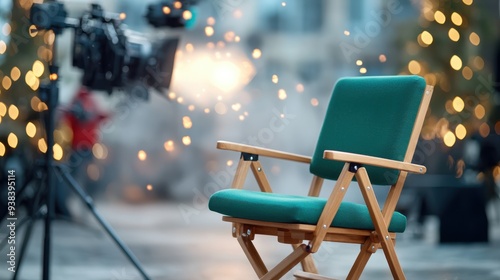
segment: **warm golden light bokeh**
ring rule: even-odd
[[[171,152],[174,151],[175,147],[174,146],[174,141],[170,140],[166,140],[168,141],[164,142],[164,147],[167,152]]]
[[[457,55],[453,55],[450,60],[450,65],[453,69],[458,71],[459,70],[462,68],[462,60]]]
[[[193,124],[190,117],[188,116],[184,116],[182,119],[183,125],[185,129],[189,129],[192,128]]]
[[[15,134],[11,132],[11,134],[10,132],[7,138],[7,141],[8,145],[12,148],[16,148],[18,144],[18,140],[19,142],[17,135],[15,135]]]
[[[411,60],[408,64],[408,69],[411,74],[419,74],[421,72],[421,68],[420,63],[415,60]]]
[[[144,150],[140,150],[138,153],[138,159],[141,161],[145,161],[147,158],[147,154]]]
[[[438,10],[434,14],[434,20],[440,24],[444,24],[446,21],[446,17],[443,12],[442,12]]]
[[[455,144],[456,140],[456,138],[453,132],[449,131],[444,135],[443,139],[444,143],[447,147],[451,147]]]
[[[33,138],[36,134],[36,127],[32,122],[28,122],[26,126],[26,134],[31,138]]]
[[[476,46],[478,46],[480,43],[480,38],[478,34],[474,32],[470,32],[472,33],[469,35],[469,39],[471,43],[472,44]]]
[[[451,16],[451,19],[453,23],[457,26],[461,26],[463,22],[462,16],[456,12],[453,12]]]
[[[278,92],[278,98],[281,100],[285,100],[287,98],[287,94],[285,90],[283,89],[279,89]]]
[[[459,41],[460,37],[460,35],[458,31],[454,28],[450,28],[448,34],[448,35],[450,39],[451,40],[455,42]]]
[[[462,112],[465,106],[465,104],[462,98],[458,96],[457,96],[453,99],[452,103],[453,107],[456,112]]]
[[[189,146],[191,144],[191,140],[190,136],[184,136],[182,139],[182,141],[185,146]]]
[[[427,31],[423,31],[420,35],[420,37],[423,43],[427,46],[432,44],[434,39],[431,33]]]
[[[57,142],[53,147],[53,155],[54,159],[59,161],[60,160],[63,158],[64,153],[62,148]]]
[[[466,137],[467,133],[467,131],[464,125],[460,124],[455,128],[455,133],[457,138],[461,140],[462,140]]]

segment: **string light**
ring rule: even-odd
[[[140,150],[138,153],[138,159],[141,161],[145,161],[147,158],[147,154],[144,150]]]
[[[433,42],[433,38],[432,34],[427,31],[423,31],[420,35],[421,42],[422,41],[425,45],[426,46],[431,45]]]
[[[192,124],[193,125],[191,120],[189,116],[184,116],[182,119],[183,125],[185,129],[188,129],[192,128]]]
[[[7,47],[6,43],[2,40],[0,40],[0,54],[4,54],[7,48]]]
[[[453,99],[452,104],[452,105],[455,111],[458,112],[462,112],[465,106],[465,104],[462,98],[458,96],[457,96]]]
[[[13,133],[9,133],[7,140],[8,145],[12,148],[16,148],[18,144],[18,137]]]
[[[415,60],[411,60],[408,64],[408,69],[411,74],[419,74],[421,72],[421,68],[420,63]]]
[[[442,12],[438,10],[434,14],[434,20],[440,24],[444,24],[446,21],[446,17],[443,12]]]
[[[62,159],[64,154],[63,151],[62,147],[57,143],[53,145],[53,155],[54,159],[59,161],[60,160]]]
[[[466,137],[467,131],[464,125],[460,124],[455,128],[455,133],[458,139],[462,140]]]
[[[304,85],[300,83],[296,85],[296,91],[300,93],[304,92]]]
[[[252,52],[252,57],[255,59],[259,59],[262,55],[262,53],[260,49],[254,49]]]
[[[474,110],[474,113],[477,119],[479,119],[479,120],[484,118],[486,114],[486,110],[485,110],[484,106],[483,106],[480,104],[476,106]]]
[[[18,67],[14,67],[11,69],[11,73],[10,75],[13,81],[17,81],[20,77],[21,76],[21,72],[19,68]]]
[[[5,90],[9,90],[12,84],[12,80],[8,76],[4,76],[2,80],[2,85]]]
[[[174,146],[174,142],[171,140],[169,140],[164,143],[164,147],[167,152],[171,152],[174,151],[175,147]]]
[[[104,145],[100,143],[95,143],[92,148],[92,152],[95,158],[102,160],[102,159],[106,159],[108,155],[108,151],[105,145]]]
[[[185,146],[189,146],[191,144],[191,140],[190,136],[184,136],[182,139],[182,141]]]
[[[484,60],[479,56],[477,56],[473,58],[473,64],[477,70],[482,70],[484,66]]]
[[[239,111],[241,109],[241,105],[240,103],[236,103],[231,106],[231,108],[235,111]]]
[[[38,140],[38,147],[39,149],[42,153],[46,153],[47,151],[47,144],[44,138],[42,138]]]
[[[32,70],[33,72],[36,77],[39,78],[42,76],[45,70],[44,64],[41,61],[37,60],[33,63]]]
[[[473,72],[471,68],[467,66],[465,66],[462,70],[462,74],[465,79],[467,80],[471,80],[473,76]]]
[[[451,19],[453,23],[457,26],[461,26],[463,21],[463,20],[460,14],[459,14],[455,12],[453,12],[451,16]]]
[[[449,37],[452,41],[456,42],[460,39],[460,35],[458,31],[454,28],[450,28],[448,34]]]
[[[480,38],[478,34],[474,32],[471,32],[470,36],[469,34],[469,39],[472,44],[476,46],[478,46],[480,43]]]
[[[32,122],[28,122],[26,126],[26,134],[31,138],[33,138],[36,134],[36,127]]]
[[[215,32],[213,27],[211,26],[206,26],[205,29],[205,33],[207,37],[210,37],[214,35],[214,31]]]
[[[278,98],[281,100],[285,100],[287,98],[287,94],[285,90],[283,89],[279,89],[278,92]]]
[[[0,143],[0,157],[3,157],[5,155],[6,149],[5,145],[1,142]]]
[[[16,120],[18,118],[19,114],[19,110],[16,106],[12,104],[12,105],[9,106],[8,112],[9,116],[12,120]]]
[[[490,134],[490,128],[488,124],[486,123],[482,123],[479,128],[479,132],[482,137],[485,138]]]
[[[387,60],[386,56],[384,54],[380,54],[379,56],[379,60],[381,63],[385,63]]]
[[[456,140],[456,138],[453,132],[449,131],[444,135],[443,140],[445,145],[449,147],[451,147],[455,144]]]
[[[453,69],[458,71],[459,70],[462,68],[462,60],[457,55],[453,55],[451,59],[450,60],[450,64]]]

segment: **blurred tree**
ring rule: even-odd
[[[488,116],[494,107],[493,100],[494,95],[492,69],[495,66],[488,63],[492,61],[492,54],[498,26],[498,17],[492,16],[489,11],[496,3],[476,3],[472,0],[425,0],[416,1],[421,12],[418,22],[410,22],[400,25],[396,43],[400,53],[402,74],[413,74],[423,76],[429,84],[435,86],[433,100],[421,135],[423,139],[437,143],[443,153],[428,155],[435,161],[429,171],[433,173],[455,173],[458,178],[463,170],[463,159],[460,163],[464,140],[478,133],[483,138],[494,132],[495,123],[488,122]]]
[[[12,9],[1,13],[11,18],[1,26],[3,35],[10,37],[6,44],[2,39],[0,43],[0,53],[3,57],[0,72],[0,121],[2,125],[0,129],[0,148],[3,146],[3,154],[0,149],[0,156],[7,156],[12,153],[25,153],[27,147],[44,150],[44,137],[43,126],[39,118],[39,113],[46,109],[46,106],[36,94],[42,80],[48,77],[47,63],[52,57],[51,45],[54,41],[53,32],[39,31],[30,23],[29,13],[33,0],[12,0],[12,5],[2,5],[3,8],[7,7]]]

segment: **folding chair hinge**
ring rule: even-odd
[[[241,159],[242,157],[244,161],[258,161],[258,156],[257,154],[253,154],[242,152],[241,155]]]
[[[369,253],[375,253],[380,247],[380,243],[371,243],[366,246],[366,245],[362,244],[361,247],[363,248],[365,245],[366,247],[365,250]]]
[[[362,164],[351,162],[349,165],[349,172],[354,173],[356,173],[359,169],[360,168],[362,167]]]
[[[255,228],[253,226],[243,225],[244,226],[240,227],[241,232],[241,236],[248,238],[250,240],[254,240],[255,234]]]

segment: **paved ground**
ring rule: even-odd
[[[220,216],[203,209],[202,205],[175,205],[167,202],[150,205],[127,205],[101,202],[97,205],[99,210],[138,257],[151,277],[158,280],[166,279],[187,280],[201,279],[232,280],[256,278],[237,242],[230,234],[230,225],[221,221]],[[426,225],[424,239],[416,241],[407,232],[399,237],[396,249],[408,279],[448,279],[452,280],[467,279],[500,279],[500,228],[497,224],[491,231],[491,243],[485,244],[439,245],[436,241],[436,220],[430,220]],[[89,216],[85,217],[78,222],[58,221],[53,226],[53,244],[52,279],[60,280],[77,279],[129,280],[142,279],[135,269],[122,254],[113,242]],[[358,246],[345,244],[331,244],[314,255],[320,271],[326,275],[344,279],[358,250]],[[41,265],[42,223],[38,222],[20,273],[20,279],[40,279]],[[285,245],[274,246],[274,238],[263,237],[256,240],[256,247],[261,250],[264,260],[271,264],[276,263],[279,258],[290,252],[290,247]],[[391,279],[390,273],[382,253],[378,251],[368,264],[362,279]],[[8,272],[5,260],[7,252],[3,247],[0,257],[1,261],[0,279],[10,279],[12,274]],[[15,236],[19,240],[23,231],[18,229]],[[293,279],[292,275],[287,275],[284,279]]]

